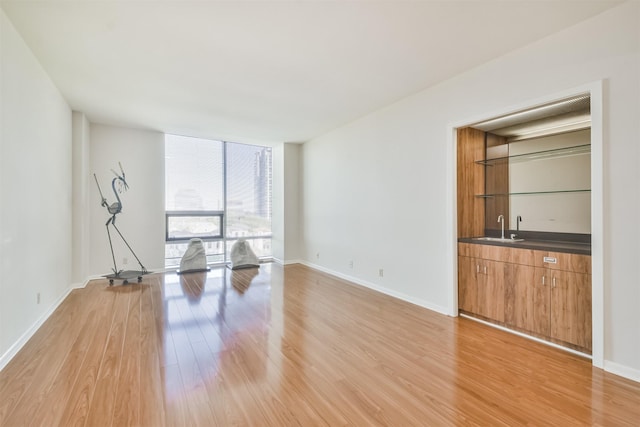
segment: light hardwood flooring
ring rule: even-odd
[[[109,287],[105,280],[92,281],[83,289],[74,290],[0,374],[0,426],[71,426],[236,426],[345,426],[442,426],[557,425],[640,426],[640,385],[592,367],[589,360],[462,318],[450,318],[352,284],[300,265],[282,266],[267,263],[259,269],[232,271],[222,268],[206,273],[181,276],[172,273],[145,276],[143,283]]]

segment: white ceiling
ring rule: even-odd
[[[74,110],[85,112],[90,121],[195,136],[218,138],[243,142],[303,142],[478,65],[586,19],[621,2],[592,0],[556,1],[525,0],[517,1],[246,1],[140,1],[1,0],[1,6]]]

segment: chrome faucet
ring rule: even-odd
[[[502,214],[498,216],[498,218],[497,222],[501,223],[501,238],[503,239],[505,238],[504,233],[504,217]]]
[[[517,215],[516,220],[516,233],[512,233],[510,236],[512,240],[515,240],[518,236],[520,223],[522,221],[522,217],[519,215]]]

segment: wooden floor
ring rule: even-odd
[[[274,264],[251,270],[216,269],[211,272],[180,277],[175,274],[145,276],[142,284],[109,287],[104,280],[92,282],[85,288],[74,291],[0,374],[0,426],[118,426],[249,425],[253,426],[378,425],[409,426],[588,425],[611,426],[640,426],[640,384],[592,368],[589,360],[462,318],[450,318],[348,283],[299,265],[283,267]]]

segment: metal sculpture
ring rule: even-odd
[[[122,203],[119,194],[129,189],[129,187],[126,181],[124,171],[120,162],[118,162],[120,170],[120,174],[111,169],[116,177],[112,179],[111,185],[117,202],[109,204],[103,194],[96,175],[94,172],[94,178],[98,188],[101,198],[101,206],[106,207],[109,214],[111,215],[105,224],[108,236],[113,263],[113,274],[103,276],[109,279],[109,284],[112,285],[115,279],[123,280],[123,284],[127,284],[129,279],[137,278],[139,283],[142,279],[142,276],[149,273],[143,265],[116,225],[116,218],[118,214],[122,212]],[[119,270],[117,266],[109,227],[111,225],[115,229],[127,247],[131,252],[140,266],[140,271],[127,271]]]

